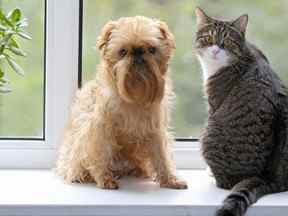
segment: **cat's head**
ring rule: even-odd
[[[196,50],[197,55],[201,61],[206,62],[226,65],[233,60],[236,60],[243,55],[243,50],[245,46],[245,33],[248,22],[248,15],[243,15],[235,20],[229,21],[224,21],[215,19],[207,16],[203,10],[197,7],[195,11],[197,20]]]

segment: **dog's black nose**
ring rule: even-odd
[[[142,56],[145,52],[146,51],[142,48],[138,48],[140,47],[136,48],[133,48],[132,54],[136,57],[138,57]]]
[[[134,63],[138,64],[142,64],[144,62],[143,55],[145,52],[146,51],[142,48],[138,48],[140,47],[136,48],[133,48],[132,53],[134,57]]]

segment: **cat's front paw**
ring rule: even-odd
[[[219,209],[216,213],[215,216],[238,216],[232,212],[232,211],[228,209],[224,209],[223,208]]]
[[[215,216],[244,216],[245,212],[246,212],[247,206],[243,200],[238,198],[229,198],[225,200],[223,206],[218,210],[216,212]]]

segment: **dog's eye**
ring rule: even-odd
[[[151,47],[149,48],[148,49],[149,53],[154,54],[156,53],[156,48],[155,47]]]
[[[123,48],[119,50],[119,55],[120,57],[124,57],[127,53],[127,50]]]

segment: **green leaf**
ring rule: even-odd
[[[0,79],[3,79],[4,75],[4,71],[3,73],[2,69],[0,69]]]
[[[16,34],[18,32],[13,31],[15,30],[10,29],[6,30],[5,34],[6,33],[7,34]]]
[[[5,84],[10,82],[9,81],[9,80],[5,78],[0,78],[0,82]]]
[[[0,42],[1,45],[5,45],[6,46],[7,45],[10,38],[11,38],[12,34],[8,34],[4,36]]]
[[[5,86],[0,86],[0,93],[8,93],[12,91],[9,87]]]
[[[14,46],[12,47],[20,48],[19,44],[17,42],[14,38],[11,38],[10,41],[9,46]]]
[[[17,23],[16,25],[19,27],[27,27],[28,26],[28,22],[26,18],[24,18],[18,22]]]
[[[26,54],[23,50],[22,50],[18,48],[11,46],[9,46],[8,49],[9,50],[15,54],[20,56],[24,56],[25,58]]]
[[[25,39],[31,40],[32,39],[27,33],[23,32],[17,32],[17,36],[18,35]]]
[[[10,11],[7,17],[9,18],[7,19],[10,19],[12,23],[16,23],[16,22],[20,21],[21,17],[21,10],[17,8],[12,11]]]
[[[8,20],[6,16],[1,9],[0,10],[0,21],[2,21],[3,25],[5,23],[6,24],[10,26],[10,27],[14,27],[12,23],[11,23],[9,19]]]
[[[1,24],[0,25],[0,31],[6,31],[8,28]]]
[[[22,76],[24,76],[24,74],[25,74],[23,69],[13,60],[10,56],[6,55],[6,58],[9,64],[13,70],[17,73]]]
[[[4,77],[0,79],[0,82],[5,83],[9,83],[10,82],[6,77],[5,79]]]
[[[5,76],[5,74],[1,68],[0,69],[0,81],[2,83],[0,83],[2,87],[4,83],[9,83],[10,82]]]

